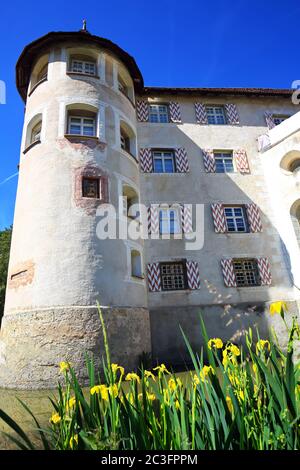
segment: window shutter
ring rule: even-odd
[[[259,258],[258,257],[257,262],[258,267],[262,286],[270,286],[272,282],[272,277],[270,269],[270,265],[268,259],[269,258]]]
[[[211,207],[213,218],[216,233],[225,233],[227,232],[227,228],[223,205],[219,203],[216,203],[211,205]]]
[[[195,103],[195,109],[196,119],[197,123],[204,125],[208,124],[206,109],[205,105],[201,103]]]
[[[187,154],[186,150],[183,148],[179,148],[175,149],[176,171],[178,173],[185,173],[189,172],[189,166]]]
[[[192,221],[192,205],[190,204],[185,204],[181,206],[181,213],[182,227],[183,233],[191,233],[193,232]]]
[[[274,121],[272,113],[271,113],[267,111],[266,113],[265,111],[265,118],[267,126],[270,130],[274,128],[275,126],[276,128],[276,125]]]
[[[221,265],[223,274],[224,282],[226,287],[235,287],[237,286],[236,281],[233,264],[233,260],[231,259],[222,259],[221,261]]]
[[[138,100],[136,103],[136,107],[137,117],[138,121],[143,122],[147,122],[149,119],[149,106],[147,101]]]
[[[181,123],[181,116],[180,105],[176,102],[170,102],[169,105],[170,121],[174,123]]]
[[[187,261],[186,264],[187,273],[188,287],[193,290],[200,289],[200,280],[199,267],[198,262],[191,261]]]
[[[205,170],[208,173],[215,173],[216,171],[215,160],[214,155],[214,151],[212,150],[202,150]]]
[[[140,165],[141,171],[145,173],[149,173],[153,172],[153,163],[152,152],[150,148],[141,148],[139,158],[140,156]]]
[[[259,207],[255,204],[246,204],[246,206],[247,216],[250,228],[250,231],[254,233],[262,232],[262,225]]]
[[[148,233],[154,235],[159,235],[159,207],[156,205],[151,205],[148,209]]]
[[[237,107],[235,104],[225,104],[225,108],[227,119],[228,124],[233,125],[239,125],[240,122]]]
[[[159,263],[150,263],[147,265],[148,277],[148,281],[149,291],[152,292],[156,292],[161,291],[161,282],[160,267]]]
[[[235,159],[237,168],[240,173],[244,174],[248,174],[250,173],[250,169],[247,156],[246,151],[240,149],[233,152],[233,155]]]

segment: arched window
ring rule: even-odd
[[[91,105],[81,104],[73,104],[67,106],[67,112],[66,135],[71,136],[79,136],[89,138],[93,137],[97,137],[97,109]]]
[[[289,166],[289,171],[293,172],[297,171],[300,167],[300,158],[297,158],[291,162]]]
[[[134,249],[132,250],[131,251],[131,275],[132,277],[143,278],[142,261],[140,252]]]
[[[98,63],[97,65],[99,55],[97,51],[92,49],[87,51],[85,48],[72,48],[68,50],[68,61],[67,70],[69,74],[87,75],[90,76],[98,77],[99,72],[98,71]]]
[[[292,221],[299,247],[300,249],[300,199],[296,200],[292,206],[291,205],[290,213]]]
[[[31,75],[31,80],[29,96],[32,93],[37,86],[47,80],[48,76],[48,65],[49,59],[48,55],[43,55],[38,61],[33,68]]]
[[[25,148],[24,152],[25,152],[34,145],[41,142],[42,122],[42,114],[38,114],[32,118],[27,126],[26,132],[25,143]]]
[[[123,193],[122,193],[124,205],[123,207],[124,209],[124,215],[131,218],[135,219],[139,217],[139,208],[138,206],[139,202],[139,198],[137,193],[132,187],[128,185],[124,185],[123,188]]]
[[[290,151],[281,159],[280,166],[282,169],[291,174],[292,173],[297,172],[297,171],[300,167],[300,151],[298,150],[294,150]]]
[[[47,79],[48,71],[48,63],[46,63],[40,70],[37,75],[37,82],[39,82],[43,80]]]
[[[132,101],[133,104],[134,102],[134,91],[132,79],[126,69],[120,65],[119,64],[118,79],[118,87],[119,91]]]
[[[135,134],[131,128],[126,122],[121,120],[120,123],[120,145],[121,149],[133,156],[135,159],[136,157],[136,138]]]

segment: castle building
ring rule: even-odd
[[[292,100],[292,90],[247,88],[182,88],[146,87],[134,58],[109,40],[92,35],[84,28],[78,32],[51,32],[26,46],[17,62],[16,71],[17,88],[26,105],[5,309],[0,336],[0,387],[50,388],[57,382],[59,361],[70,360],[83,380],[85,376],[85,353],[101,356],[103,344],[97,306],[99,300],[107,327],[112,359],[128,369],[137,368],[142,357],[152,353],[153,360],[176,366],[189,361],[180,326],[196,349],[202,345],[199,315],[201,311],[210,336],[240,344],[248,327],[257,328],[263,338],[274,328],[281,343],[287,340],[278,317],[269,317],[269,302],[284,300],[289,304],[289,315],[298,314],[300,279],[299,247],[300,239],[300,107]],[[115,236],[103,236],[104,213],[115,228]],[[126,235],[124,227],[137,232],[143,227],[144,237]]]

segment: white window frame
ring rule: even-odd
[[[228,233],[247,233],[248,231],[247,221],[246,219],[245,210],[243,206],[225,206],[224,209],[224,214]],[[237,219],[242,219],[243,223],[243,230],[239,230],[238,228]],[[228,219],[232,219],[234,227],[234,230],[229,230],[228,221]],[[236,215],[235,212],[236,209],[240,210],[242,214],[240,217],[240,215]],[[231,215],[226,215],[226,211],[229,211],[227,210],[231,210]]]
[[[227,123],[225,110],[223,106],[221,104],[220,106],[216,105],[207,105],[206,108],[206,112],[207,116],[208,124],[213,125],[226,125]],[[221,115],[223,122],[218,122]],[[221,112],[217,112],[217,110],[221,110]],[[211,120],[212,122],[209,121]]]
[[[96,63],[91,61],[87,61],[76,59],[72,59],[71,64],[71,71],[75,73],[80,73],[89,75],[94,76],[96,76]],[[81,70],[78,70],[76,66],[75,67],[75,63],[80,64],[81,64]],[[91,66],[93,66],[93,72],[90,71]],[[86,70],[87,68],[88,70],[88,71]]]
[[[43,121],[40,121],[32,127],[30,139],[30,144],[32,144],[41,140],[42,122]]]
[[[77,135],[89,137],[96,137],[96,122],[95,118],[87,116],[82,116],[70,115],[68,119],[68,134],[71,135]],[[71,131],[72,119],[79,119],[81,123],[74,123],[74,125],[80,126],[80,133],[78,134],[73,134]],[[88,127],[93,129],[93,133],[91,134],[84,134],[84,127]],[[85,118],[86,119],[93,121],[93,124],[88,124],[84,123]]]
[[[232,152],[220,151],[215,151],[214,154],[215,163],[216,167],[216,173],[221,173],[219,174],[226,173],[231,173],[235,172],[235,166],[234,162],[233,153]],[[227,171],[226,164],[223,162],[227,159],[231,159],[232,163],[232,167],[233,167],[232,171]],[[217,159],[222,159],[224,171],[217,171]]]
[[[149,122],[152,123],[162,123],[164,124],[169,123],[169,109],[168,105],[164,104],[149,104]],[[151,116],[156,116],[158,120],[151,120]],[[163,113],[160,109],[160,108],[164,108],[165,110]],[[165,118],[162,117],[167,117],[165,121]]]
[[[158,209],[159,215],[158,213],[159,221],[159,233],[163,235],[165,234],[169,234],[173,235],[180,234],[182,230],[181,215],[179,208],[166,207],[162,207]],[[173,220],[174,228],[174,229],[175,230],[171,231],[171,216],[172,212],[175,216]],[[166,227],[163,226],[166,225]]]
[[[154,173],[174,173],[176,172],[175,158],[175,155],[173,151],[169,150],[153,150],[152,154],[153,158],[153,167]],[[155,160],[161,160],[162,162],[162,167],[163,171],[159,172],[155,171]],[[172,163],[173,171],[166,171],[166,167],[165,162],[166,159],[171,160],[172,158]]]

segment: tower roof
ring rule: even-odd
[[[82,29],[80,32],[51,32],[41,37],[27,45],[22,52],[16,64],[16,83],[19,92],[24,101],[26,100],[27,90],[29,84],[31,69],[34,62],[39,55],[50,47],[59,43],[78,42],[84,44],[95,44],[112,52],[124,63],[132,77],[136,91],[142,91],[144,85],[143,78],[134,58],[121,48],[110,40],[93,35],[86,30]]]

